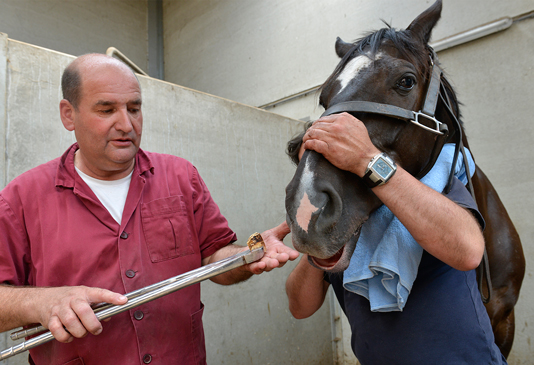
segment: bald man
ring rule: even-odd
[[[76,58],[65,70],[62,80],[63,99],[59,104],[61,120],[66,129],[75,133],[76,141],[61,157],[33,169],[14,179],[0,194],[0,332],[38,322],[49,329],[57,340],[30,350],[30,362],[36,364],[205,364],[205,350],[199,285],[195,285],[113,317],[108,324],[99,322],[91,308],[92,304],[104,302],[120,305],[128,301],[124,294],[216,261],[247,249],[232,244],[236,239],[194,166],[178,157],[147,152],[140,149],[143,122],[141,89],[137,79],[130,69],[118,60],[97,53]],[[298,253],[280,242],[290,230],[283,224],[261,234],[267,245],[265,257],[260,261],[237,269],[211,279],[222,285],[232,284],[280,266],[298,257]]]

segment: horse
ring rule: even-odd
[[[345,42],[338,37],[334,48],[341,60],[334,71],[321,87],[319,101],[326,114],[350,112],[364,123],[374,145],[391,157],[413,176],[420,179],[430,170],[445,143],[456,143],[456,151],[469,147],[459,109],[460,105],[455,92],[439,66],[439,61],[429,42],[432,30],[441,16],[442,0],[437,0],[404,30],[398,31],[390,26],[369,34],[353,43]],[[361,227],[371,213],[383,205],[359,176],[337,168],[315,151],[305,151],[299,162],[299,153],[305,131],[288,142],[287,152],[297,167],[294,177],[286,188],[286,200],[287,222],[291,229],[293,245],[298,250],[309,255],[311,263],[327,271],[344,271],[357,244]],[[484,234],[486,247],[485,256],[486,270],[476,270],[482,297],[488,299],[485,306],[491,321],[496,343],[505,357],[509,355],[513,342],[515,326],[514,312],[525,270],[525,260],[519,236],[498,194],[478,164],[468,186],[486,223]],[[313,205],[319,209],[309,218],[308,230],[299,227],[297,213],[302,196],[299,190],[304,180],[308,196],[321,197]],[[368,67],[365,72],[343,72],[346,68],[355,67],[356,57],[366,54],[373,67]]]

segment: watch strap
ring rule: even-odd
[[[373,174],[372,170],[368,169],[366,172],[366,173],[362,178],[364,182],[369,188],[373,188],[383,183],[384,182],[380,179],[379,179],[376,181],[371,180],[370,176]]]

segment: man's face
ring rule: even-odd
[[[132,73],[112,65],[99,67],[98,72],[82,72],[82,81],[81,96],[78,109],[73,111],[74,129],[77,141],[80,148],[76,156],[76,165],[85,173],[91,176],[102,179],[116,179],[126,176],[132,169],[135,161],[135,157],[140,145],[142,129],[141,94],[139,84]]]

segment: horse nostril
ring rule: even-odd
[[[319,199],[318,204],[319,208],[312,220],[315,226],[314,229],[318,234],[329,234],[334,228],[342,215],[343,205],[341,197],[334,187],[329,184],[327,184],[320,187],[318,195]]]

